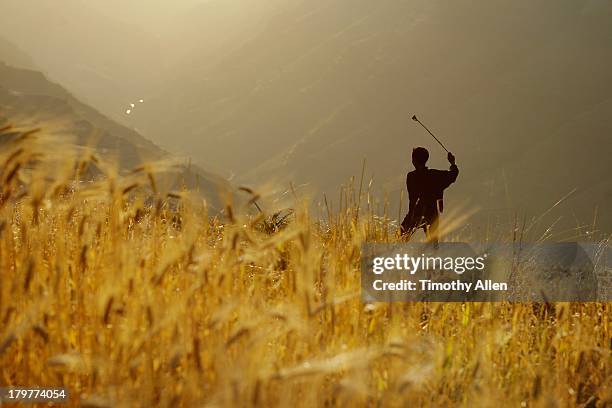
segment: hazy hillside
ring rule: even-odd
[[[75,94],[82,100],[113,116],[121,114],[128,103],[146,93],[152,84],[159,82],[165,59],[160,57],[159,40],[139,27],[101,14],[87,1],[63,0],[59,3],[53,0],[3,0],[0,9],[0,35],[15,44],[30,55],[40,69]]]
[[[172,61],[166,75],[170,78],[184,77],[189,74],[196,76],[202,75],[202,68],[218,63],[224,56],[232,53],[263,30],[269,18],[295,0],[259,0],[255,1],[233,0],[210,0],[197,2],[183,0],[175,3],[171,6],[164,2],[162,8],[167,17],[163,28],[159,30],[153,26],[147,28],[157,30],[164,47],[164,56]],[[160,87],[156,87],[152,93],[158,93]],[[161,87],[167,85],[163,83]]]
[[[414,112],[440,134],[459,159],[462,183],[448,194],[453,202],[466,201],[490,211],[527,206],[532,214],[543,211],[572,190],[577,189],[564,211],[582,221],[591,218],[597,205],[605,227],[612,230],[612,220],[602,209],[612,205],[612,183],[600,177],[610,172],[610,135],[612,86],[611,3],[600,1],[577,3],[570,0],[529,2],[414,1],[306,0],[277,14],[260,34],[225,58],[212,69],[203,64],[199,72],[194,68],[167,85],[167,91],[148,101],[147,110],[132,118],[140,129],[162,144],[166,133],[174,132],[172,147],[201,161],[240,175],[243,180],[291,179],[329,190],[359,172],[361,160],[366,156],[372,173],[391,192],[403,188],[404,173],[410,168],[409,155],[414,144],[428,146],[434,155],[431,165],[445,166],[443,151],[409,119]],[[565,216],[571,225],[577,222],[570,216]]]
[[[14,68],[0,61],[0,118],[10,123],[25,124],[32,126],[40,125],[74,138],[73,142],[78,145],[94,147],[102,158],[112,160],[117,159],[122,169],[129,170],[147,161],[154,161],[169,157],[168,153],[133,131],[112,121],[88,106],[81,103],[60,86],[50,82],[40,72]],[[215,208],[222,208],[218,193],[231,187],[220,177],[204,171],[196,166],[192,166],[187,170],[187,162],[182,169],[160,176],[160,180],[167,188],[178,189],[183,182],[189,187],[200,191]],[[0,54],[0,58],[6,57]]]
[[[14,44],[5,39],[0,36],[0,55],[4,61],[10,61],[10,65],[18,68],[35,69],[36,65],[29,55]]]
[[[131,102],[160,92],[168,81],[214,63],[257,33],[279,4],[291,4],[286,0],[262,0],[245,2],[241,0],[177,0],[171,3],[161,0],[121,0],[95,1],[63,0],[59,3],[53,0],[3,0],[0,10],[0,34],[32,56],[40,70],[75,94],[80,99],[125,124],[131,124],[130,117],[124,113]]]

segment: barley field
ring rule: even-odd
[[[293,213],[277,217],[247,210],[253,206],[228,203],[222,214],[212,211],[197,194],[184,190],[164,191],[157,185],[156,172],[165,163],[146,165],[121,175],[89,150],[72,150],[40,132],[4,129],[12,135],[0,150],[0,386],[66,386],[71,392],[69,406],[120,407],[278,406],[283,407],[352,406],[604,407],[612,404],[610,303],[552,304],[464,303],[363,304],[360,299],[359,248],[364,241],[395,241],[395,223],[383,214],[377,214],[364,189],[354,188],[334,210],[324,206],[321,215],[310,214],[311,206],[296,197]],[[244,189],[254,203],[258,192]]]

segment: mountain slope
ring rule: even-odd
[[[36,65],[29,55],[22,50],[14,44],[4,38],[0,37],[0,55],[4,61],[9,62],[11,66],[21,68],[32,69],[36,69]]]
[[[54,0],[3,0],[0,9],[0,35],[11,41],[33,57],[41,71],[70,90],[80,99],[122,123],[131,124],[130,117],[124,114],[128,104],[158,91],[171,79],[189,72],[196,76],[203,65],[207,66],[215,62],[258,32],[266,16],[272,14],[277,6],[291,0],[262,0],[245,2],[241,0],[180,0],[171,4],[163,1],[138,0],[122,1],[117,0],[99,1],[65,0],[59,3]]]
[[[0,9],[0,35],[15,44],[31,56],[40,70],[75,94],[81,100],[114,117],[121,117],[127,103],[142,96],[152,84],[158,83],[165,59],[159,57],[161,53],[158,39],[138,27],[101,14],[88,1],[64,0],[59,3],[53,0],[34,0],[25,2],[21,0],[3,0]]]
[[[14,68],[0,61],[0,118],[10,122],[26,123],[32,126],[52,126],[59,123],[63,132],[75,138],[74,143],[78,145],[93,147],[105,158],[116,158],[121,169],[127,170],[138,166],[144,162],[170,158],[169,154],[135,132],[110,120],[93,109],[77,100],[62,87],[49,81],[40,72]],[[196,166],[184,167],[173,174],[162,175],[165,184],[170,188],[180,188],[180,183],[184,182],[190,188],[199,190],[214,208],[222,208],[218,193],[231,190],[229,184],[223,179]]]

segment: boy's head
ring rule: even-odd
[[[424,168],[428,160],[429,156],[428,150],[422,147],[418,147],[413,149],[412,156],[412,162],[416,169],[417,168]]]

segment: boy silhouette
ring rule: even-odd
[[[402,236],[409,240],[417,229],[423,228],[428,242],[434,243],[437,247],[439,239],[438,232],[439,216],[443,211],[443,191],[457,180],[459,170],[455,163],[455,158],[452,153],[448,152],[448,160],[451,165],[449,170],[428,169],[426,165],[429,158],[429,152],[424,147],[416,147],[412,153],[412,160],[415,170],[407,174],[406,183],[409,199],[409,210],[401,225],[400,231]]]

